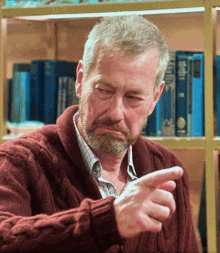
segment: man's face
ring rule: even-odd
[[[87,78],[83,83],[83,67],[81,61],[77,69],[77,76],[76,91],[77,95],[80,99],[80,115],[78,123],[79,131],[92,149],[98,150],[107,153],[118,154],[126,150],[130,145],[135,143],[142,129],[145,125],[149,116],[153,111],[165,85],[162,82],[155,95],[154,91],[156,75],[158,68],[158,58],[156,50],[150,50],[143,54],[136,57],[123,57],[117,52],[109,52],[105,49],[101,48],[98,54],[95,67],[89,73]]]

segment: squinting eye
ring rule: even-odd
[[[97,89],[98,91],[102,93],[110,94],[113,93],[109,90],[98,88]]]
[[[128,99],[135,100],[139,101],[137,100],[143,100],[141,98],[133,96],[128,96]]]

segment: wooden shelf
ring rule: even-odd
[[[164,146],[168,148],[187,149],[204,149],[206,148],[205,141],[205,137],[192,138],[188,138],[168,137],[145,137],[148,139],[159,143]]]
[[[183,8],[187,8],[204,7],[203,0],[183,0],[179,1],[172,1],[150,2],[145,1],[131,2],[112,2],[105,3],[105,2],[89,4],[83,4],[85,3],[72,5],[48,6],[38,7],[20,8],[12,7],[8,8],[4,7],[2,10],[2,17],[7,18],[20,17],[50,15],[80,14],[93,13],[107,13],[112,12],[131,11],[156,10],[174,9]]]

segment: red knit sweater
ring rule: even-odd
[[[57,121],[57,125],[49,125],[36,132],[6,143],[0,146],[0,252],[119,252],[118,245],[122,245],[122,250],[127,253],[138,252],[162,252],[195,253],[199,252],[194,229],[190,206],[189,193],[189,183],[185,172],[183,178],[177,181],[177,187],[174,192],[177,208],[172,218],[164,222],[162,231],[158,233],[145,232],[133,238],[127,239],[122,239],[118,232],[114,214],[113,204],[114,198],[110,197],[103,199],[92,177],[85,166],[78,146],[73,123],[73,116],[78,107],[74,106],[67,109]],[[183,167],[182,163],[177,159],[175,155],[160,145],[140,137],[133,147],[133,158],[135,168],[139,177],[153,171],[178,165]]]

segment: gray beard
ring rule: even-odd
[[[123,141],[121,140],[116,136],[108,133],[104,135],[100,136],[97,136],[92,133],[88,133],[90,134],[86,134],[86,139],[90,147],[96,150],[99,150],[105,153],[118,154],[119,154],[125,151],[131,144],[135,143],[136,140],[131,143],[127,141]]]
[[[144,128],[148,119],[148,115],[146,118],[138,135],[133,138],[130,138],[129,133],[126,133],[127,137],[125,141],[123,141],[118,137],[115,135],[108,133],[98,136],[94,134],[94,128],[90,128],[92,129],[86,127],[85,110],[85,98],[82,98],[79,105],[79,113],[81,120],[82,130],[84,134],[84,137],[87,143],[91,148],[95,150],[99,150],[105,153],[115,154],[119,154],[125,151],[130,145],[134,145],[140,134],[142,129]]]

